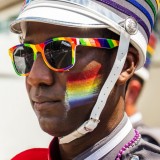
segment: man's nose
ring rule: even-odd
[[[32,86],[36,86],[42,84],[48,85],[52,85],[54,81],[54,76],[53,71],[48,68],[43,59],[40,53],[38,55],[37,53],[37,58],[33,64],[32,68],[27,78],[27,83]]]

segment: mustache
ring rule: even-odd
[[[31,87],[30,91],[28,92],[30,100],[33,102],[41,103],[46,102],[59,102],[64,100],[65,95],[65,91],[63,89],[63,92],[58,91],[58,90],[51,87],[37,86],[39,87]]]

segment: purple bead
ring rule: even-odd
[[[121,154],[123,154],[124,151],[126,151],[122,149],[118,152]]]
[[[125,144],[125,148],[128,148],[129,145],[127,144]]]
[[[122,150],[125,151],[127,149],[124,147],[122,147]]]
[[[118,157],[119,157],[120,159],[121,155],[119,152],[117,156]]]
[[[131,145],[133,143],[131,141],[127,144]]]
[[[124,147],[122,147],[117,156],[116,160],[120,160],[120,159],[122,155],[128,148],[132,148],[134,145],[138,144],[139,141],[141,137],[141,134],[136,130],[134,130],[135,134],[133,138],[132,137],[131,141],[129,141],[126,145],[125,143]]]

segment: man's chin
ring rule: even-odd
[[[67,127],[63,127],[67,125],[65,125],[61,122],[57,122],[56,120],[56,122],[52,120],[46,119],[48,120],[41,118],[39,121],[40,126],[42,130],[52,136],[57,137],[61,137],[66,135],[70,133],[71,132],[67,130]]]

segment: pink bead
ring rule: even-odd
[[[124,152],[122,149],[118,152],[121,154]]]
[[[125,148],[128,148],[129,145],[127,144],[125,144]]]
[[[121,155],[122,154],[118,153],[118,157],[121,157]]]
[[[127,149],[124,147],[122,147],[122,150],[125,151]]]
[[[127,144],[131,145],[133,143],[131,141]]]

